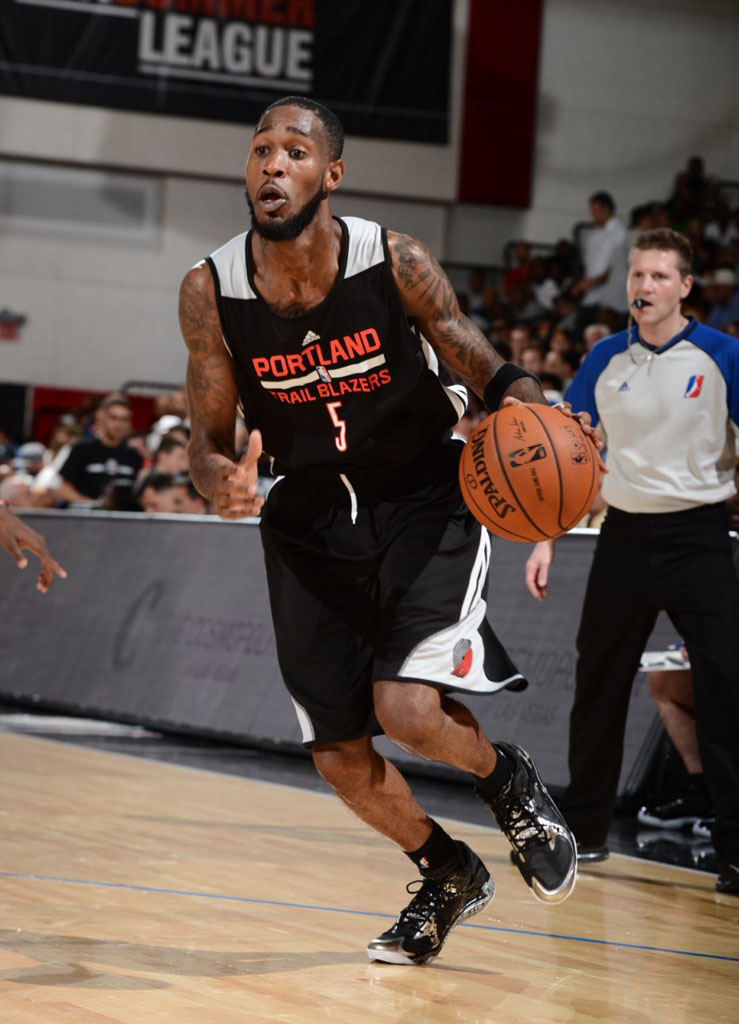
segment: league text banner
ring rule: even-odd
[[[447,143],[452,0],[377,0],[360,4],[337,0],[4,0],[0,38],[0,94],[220,121],[253,123],[266,105],[283,95],[303,95],[321,101],[337,112],[348,134],[436,143]]]

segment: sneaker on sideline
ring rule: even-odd
[[[688,788],[683,794],[668,802],[652,807],[643,806],[637,813],[637,819],[641,824],[663,829],[679,829],[693,825],[698,820],[710,817],[712,813],[712,807],[703,794]]]

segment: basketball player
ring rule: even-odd
[[[458,446],[449,435],[464,408],[463,387],[443,387],[435,370],[438,356],[495,410],[506,397],[544,404],[540,384],[531,374],[501,360],[477,328],[461,314],[450,283],[422,243],[355,218],[332,218],[328,198],[343,180],[343,129],[332,112],[305,98],[287,97],[269,106],[258,121],[246,167],[246,191],[253,229],[234,238],[186,274],[181,290],[180,323],[189,351],[187,383],[192,427],[190,454],[192,480],[220,517],[231,519],[258,514],[257,465],[263,445],[278,481],[270,490],[262,516],[261,530],[280,667],[317,769],[352,812],[407,853],[424,882],[392,927],[368,944],[370,959],[417,964],[437,956],[453,924],[481,910],[493,896],[493,879],[475,853],[451,837],[418,806],[401,774],[374,750],[371,737],[381,732],[407,750],[467,771],[513,846],[517,867],[537,897],[552,904],[569,896],[576,879],[574,842],[524,750],[508,743],[489,744],[469,709],[449,696],[450,691],[488,693],[525,684],[484,617],[489,540],[463,504],[457,481]],[[239,402],[250,432],[247,452],[236,462],[233,431]]]
[[[651,229],[637,238],[630,252],[627,291],[636,326],[599,341],[588,355],[567,393],[576,407],[588,410],[607,438],[609,471],[602,488],[609,507],[592,562],[577,640],[576,692],[570,720],[569,754],[570,782],[559,805],[577,837],[581,859],[602,860],[609,854],[605,845],[617,790],[630,690],[641,656],[660,609],[665,609],[686,644],[692,668],[697,735],[706,784],[717,815],[712,831],[719,867],[717,891],[739,893],[739,584],[732,560],[725,501],[735,493],[734,456],[739,426],[739,346],[734,338],[683,316],[681,304],[692,288],[690,244],[684,236],[668,229]],[[526,566],[527,586],[539,600],[546,596],[553,541],[537,544]]]
[[[23,549],[28,549],[38,556],[41,562],[41,569],[38,576],[37,589],[43,593],[47,592],[52,582],[54,573],[62,578],[66,578],[66,572],[50,554],[45,539],[15,516],[5,499],[0,499],[0,545],[11,554],[19,568],[24,569],[29,562],[23,553]]]

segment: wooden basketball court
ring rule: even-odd
[[[468,825],[451,825],[452,834],[469,842],[490,867],[497,884],[496,898],[483,913],[453,931],[439,960],[423,968],[368,963],[365,942],[384,929],[408,899],[403,884],[413,876],[405,857],[350,816],[334,797],[6,733],[0,736],[1,827],[0,884],[0,1019],[3,1024],[224,1024],[265,1022],[360,1024],[537,1024],[543,1022],[638,1024],[739,1021],[739,898],[715,894],[712,876],[616,856],[581,873],[574,896],[557,908],[535,902],[508,859],[508,845],[499,832]]]

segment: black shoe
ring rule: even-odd
[[[719,874],[715,886],[716,892],[739,895],[739,864],[722,863],[719,868]]]
[[[699,791],[691,787],[682,794],[669,802],[651,807],[642,807],[637,814],[637,820],[642,824],[663,829],[680,829],[692,825],[700,819],[711,817],[713,812],[709,799]]]
[[[577,843],[577,855],[578,863],[592,863],[601,862],[607,860],[610,854],[607,845],[588,846]]]
[[[544,902],[552,903],[562,901],[570,895],[576,883],[577,861],[575,840],[564,819],[543,785],[532,760],[524,750],[516,745],[501,742],[494,745],[513,763],[513,778],[495,798],[491,799],[476,789],[476,794],[490,809],[513,848],[513,861],[536,897]]]
[[[368,944],[367,951],[369,959],[398,964],[425,964],[438,956],[449,933],[454,925],[481,911],[493,898],[495,887],[491,876],[477,855],[463,842],[456,841],[462,866],[441,880],[423,879],[419,890],[410,888],[418,883],[408,883],[407,891],[414,894],[410,903],[401,912],[393,926]]]

